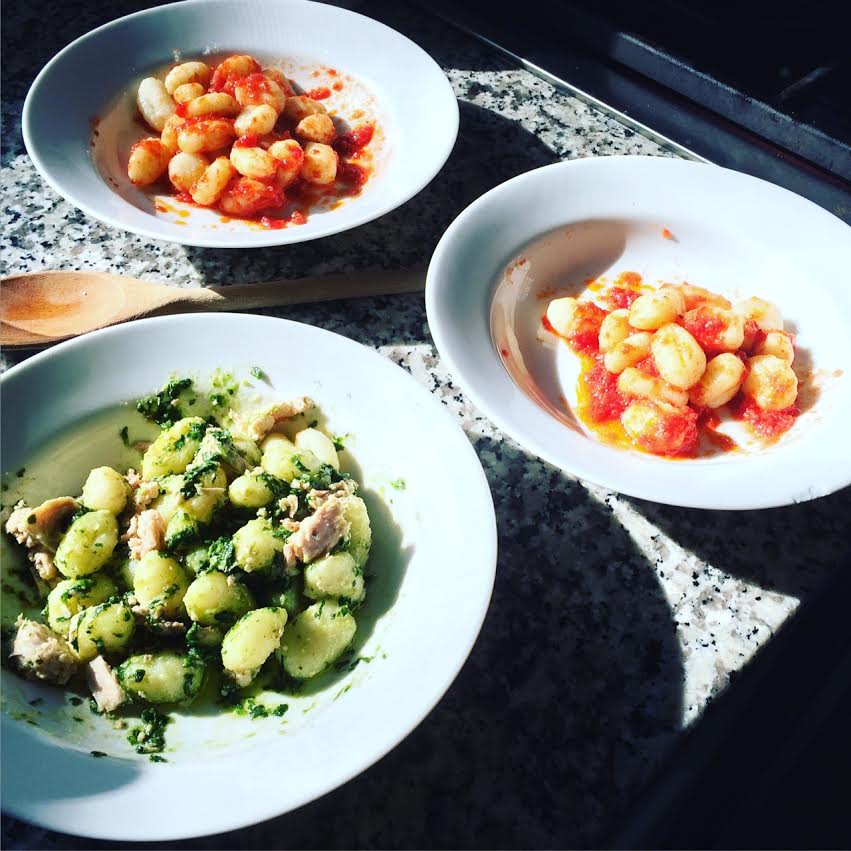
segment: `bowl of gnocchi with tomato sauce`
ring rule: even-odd
[[[139,115],[149,129],[160,133],[135,141],[128,153],[127,176],[136,187],[152,187],[167,179],[178,202],[220,212],[223,222],[238,218],[271,230],[306,224],[313,210],[330,209],[361,193],[372,174],[373,143],[378,147],[383,134],[373,115],[359,114],[360,124],[348,131],[339,131],[341,119],[330,116],[323,102],[346,86],[337,69],[326,69],[329,84],[299,94],[282,70],[262,67],[252,55],[230,55],[214,66],[200,60],[176,63],[161,77],[146,77],[139,83],[136,99]],[[154,200],[163,210],[165,202]]]
[[[769,183],[707,164],[651,157],[608,157],[557,163],[514,178],[474,202],[450,227],[436,249],[428,272],[426,297],[430,326],[442,356],[478,407],[510,435],[539,456],[586,481],[633,496],[668,504],[717,509],[765,508],[817,498],[851,484],[851,458],[843,432],[851,416],[851,335],[847,332],[851,295],[839,280],[851,254],[848,225],[813,204]]]
[[[374,20],[338,7],[301,0],[242,2],[238,0],[206,0],[202,3],[174,3],[130,15],[92,31],[64,49],[39,73],[26,99],[23,118],[24,143],[38,171],[52,187],[83,211],[107,223],[150,237],[207,247],[260,247],[308,240],[342,231],[376,218],[411,198],[433,178],[448,157],[457,135],[458,108],[447,78],[431,58],[408,39]]]

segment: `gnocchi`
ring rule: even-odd
[[[318,425],[322,417],[309,398],[241,410],[236,400],[214,406],[215,416],[197,403],[202,396],[188,379],[173,379],[161,392],[139,401],[137,410],[162,428],[144,452],[139,471],[103,466],[92,468],[82,484],[82,496],[49,501],[73,516],[57,543],[54,559],[61,576],[44,586],[43,624],[22,620],[19,627],[49,637],[62,652],[62,665],[46,678],[57,685],[89,683],[100,711],[116,711],[124,702],[156,705],[189,703],[201,695],[208,670],[216,687],[245,700],[245,690],[263,670],[263,681],[282,674],[304,680],[326,669],[352,644],[359,608],[365,601],[372,533],[368,511],[355,482],[343,471],[335,443]],[[17,507],[28,526],[37,525],[43,508]],[[300,411],[279,423],[269,412]],[[220,394],[238,396],[236,381]],[[23,674],[30,672],[25,658],[18,667]],[[264,433],[269,425],[288,431]]]
[[[191,60],[177,63],[162,76],[145,77],[137,88],[137,108],[143,120],[160,136],[141,139],[132,146],[127,157],[128,178],[140,188],[154,185],[165,175],[180,199],[204,207],[214,207],[230,218],[248,219],[259,218],[262,226],[273,228],[305,223],[308,206],[327,206],[327,198],[332,192],[342,197],[358,194],[370,175],[369,157],[360,156],[374,137],[374,124],[364,124],[344,133],[338,133],[336,113],[307,95],[298,95],[283,72],[275,68],[263,68],[251,55],[237,54],[226,57],[213,68],[204,61]],[[288,218],[269,218],[274,210],[278,216],[286,211]],[[292,187],[296,197],[289,199],[284,191]],[[322,188],[322,193],[306,191],[309,186]]]
[[[576,354],[582,356],[576,413],[601,439],[618,445],[638,447],[653,454],[681,457],[733,448],[737,444],[726,434],[714,435],[727,421],[714,412],[728,405],[731,417],[744,422],[757,437],[774,439],[793,426],[797,414],[798,379],[794,370],[795,350],[792,336],[783,329],[782,315],[773,303],[754,297],[733,305],[727,298],[692,284],[665,284],[655,290],[645,286],[636,272],[620,274],[611,286],[602,281],[592,282],[583,294],[549,300],[543,326],[560,336]],[[701,433],[707,436],[706,446],[701,448]]]

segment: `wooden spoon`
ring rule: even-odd
[[[0,284],[0,345],[15,348],[44,346],[103,327],[142,317],[197,311],[231,311],[419,291],[424,290],[424,272],[397,270],[389,272],[359,272],[330,277],[193,289],[185,289],[150,283],[136,278],[99,272],[47,271],[5,277]]]

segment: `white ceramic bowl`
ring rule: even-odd
[[[509,435],[542,458],[583,479],[629,495],[669,504],[714,509],[750,509],[783,505],[827,495],[851,482],[851,454],[847,437],[851,411],[851,293],[846,280],[851,263],[851,229],[818,206],[770,183],[711,165],[662,158],[612,157],[563,162],[531,171],[502,184],[474,202],[452,223],[435,250],[428,272],[426,298],[430,328],[442,357],[476,405]],[[576,397],[577,360],[564,345],[545,347],[536,336],[549,293],[581,291],[585,277],[635,270],[649,283],[685,280],[735,298],[758,295],[777,303],[799,347],[796,365],[807,389],[805,410],[791,431],[774,446],[706,458],[673,461],[608,446],[591,437],[570,412]],[[675,239],[662,237],[666,227]]]
[[[291,698],[285,717],[253,720],[220,710],[183,710],[168,730],[168,764],[153,764],[135,756],[122,731],[82,707],[71,706],[64,691],[26,682],[6,670],[2,672],[3,810],[48,828],[91,837],[147,841],[182,838],[228,830],[281,814],[331,790],[371,765],[415,728],[442,696],[463,664],[477,636],[490,599],[496,560],[495,516],[487,482],[469,441],[441,404],[399,367],[372,351],[337,334],[276,318],[226,314],[183,316],[145,320],[94,333],[39,354],[2,375],[3,464],[7,473],[26,465],[36,451],[50,445],[51,475],[37,487],[44,497],[81,483],[97,457],[102,464],[122,450],[115,419],[96,442],[81,424],[93,416],[158,388],[171,373],[208,375],[215,367],[234,368],[238,376],[248,377],[250,366],[262,367],[272,386],[252,382],[278,400],[306,392],[319,403],[333,433],[349,435],[342,463],[361,481],[374,528],[367,602],[358,615],[357,653],[373,660]],[[3,478],[14,486],[2,499],[7,504],[31,474]],[[92,758],[92,749],[109,753],[108,758]]]
[[[458,108],[451,86],[438,65],[412,41],[375,20],[335,6],[304,0],[186,0],[135,13],[100,27],[69,45],[47,64],[30,88],[23,111],[23,135],[28,152],[40,174],[55,190],[86,213],[110,225],[156,239],[207,247],[260,247],[304,241],[343,231],[377,218],[410,199],[436,175],[453,149],[458,127]],[[175,50],[184,58],[244,51],[269,64],[282,63],[293,80],[309,89],[327,80],[311,76],[314,70],[331,67],[345,75],[346,87],[324,103],[355,126],[365,119],[351,119],[357,109],[376,119],[383,139],[374,140],[374,173],[359,196],[344,201],[338,208],[312,212],[304,225],[269,231],[241,221],[223,222],[219,213],[179,204],[166,194],[158,211],[151,193],[132,186],[125,172],[129,145],[144,134],[134,120],[135,89],[140,78],[173,62]]]

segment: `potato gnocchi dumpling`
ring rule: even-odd
[[[251,55],[235,54],[212,66],[203,61],[192,60],[175,63],[162,77],[146,76],[138,86],[136,104],[140,118],[160,136],[143,138],[133,145],[128,155],[127,175],[136,186],[149,187],[166,178],[180,198],[203,207],[214,207],[229,217],[254,218],[267,214],[260,223],[272,228],[305,222],[305,210],[332,192],[343,198],[358,193],[370,175],[369,164],[359,155],[372,139],[375,125],[368,123],[349,129],[333,109],[305,94],[297,94],[293,85],[279,69],[263,68]],[[289,219],[267,220],[268,213],[288,209],[287,188],[296,193]],[[317,97],[333,97],[337,86],[326,95],[318,92]],[[313,195],[304,189],[313,186]]]
[[[326,671],[354,642],[360,608],[366,602],[372,531],[367,506],[348,472],[343,445],[321,426],[322,415],[307,396],[242,410],[235,380],[217,378],[214,393],[204,394],[188,379],[173,379],[161,391],[139,401],[136,409],[160,428],[150,445],[139,444],[136,467],[97,465],[81,483],[81,496],[56,498],[31,508],[19,502],[5,528],[22,549],[37,550],[40,568],[54,571],[32,585],[44,599],[42,622],[19,618],[11,663],[21,675],[76,689],[89,688],[99,712],[155,712],[151,706],[188,704],[203,694],[240,702],[249,696],[242,689],[285,688]],[[208,395],[214,414],[199,402]],[[248,66],[238,62],[233,73]]]
[[[797,414],[798,378],[793,368],[795,348],[793,336],[784,330],[780,310],[771,302],[755,297],[733,304],[724,297],[693,284],[665,284],[654,290],[643,284],[638,273],[624,273],[610,286],[604,281],[591,282],[585,294],[551,299],[546,310],[543,326],[561,337],[582,360],[578,392],[578,415],[602,440],[664,456],[693,457],[701,451],[701,434],[716,451],[737,448],[732,439],[717,430],[727,417],[744,421],[758,438],[777,439],[794,424]]]

